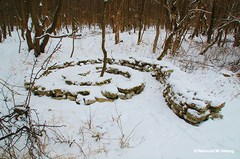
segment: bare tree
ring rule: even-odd
[[[104,55],[103,66],[100,76],[101,77],[103,77],[106,69],[107,61],[107,52],[105,48],[105,26],[106,12],[106,8],[108,1],[109,0],[104,0],[104,3],[102,15],[102,21],[101,25],[102,29],[102,50]]]

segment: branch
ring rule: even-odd
[[[7,135],[0,138],[0,141],[4,139],[9,138],[9,137],[18,133],[21,131],[23,131],[23,129],[26,129],[28,132],[30,129],[28,127],[24,126],[22,128],[18,129],[15,133],[11,133]]]
[[[36,39],[41,39],[47,36],[51,37],[52,38],[61,38],[68,37],[72,36],[73,34],[77,32],[78,31],[74,31],[70,34],[62,35],[56,36],[52,35],[49,33],[47,33],[39,37],[36,37]],[[77,35],[73,35],[75,36],[82,36],[82,34],[75,34]]]
[[[213,13],[202,9],[192,9],[190,10],[189,11],[189,12],[194,11],[199,11],[204,12],[210,14],[211,14]]]

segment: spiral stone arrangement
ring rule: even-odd
[[[67,62],[48,67],[48,69],[44,71],[34,85],[32,91],[35,95],[42,96],[48,96],[54,99],[60,100],[67,99],[74,101],[78,104],[90,105],[96,102],[112,102],[117,99],[125,100],[130,99],[135,95],[140,94],[145,88],[144,78],[135,71],[145,72],[149,72],[164,86],[163,95],[168,106],[176,115],[191,124],[196,126],[200,124],[200,123],[209,119],[220,118],[224,117],[220,113],[221,109],[225,106],[225,102],[214,97],[211,94],[200,89],[190,81],[188,79],[185,74],[175,67],[170,64],[162,63],[154,63],[146,62],[132,58],[126,59],[120,59],[108,58],[106,62],[110,65],[106,70],[108,76],[101,78],[95,78],[102,69],[102,59],[75,61]],[[25,82],[25,88],[30,90],[30,83]],[[59,78],[59,80],[55,80],[55,78]],[[81,70],[77,72],[74,70]]]

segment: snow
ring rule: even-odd
[[[110,58],[130,60],[129,57],[146,62],[160,64],[167,67],[166,71],[170,69],[174,70],[169,79],[171,83],[175,85],[174,89],[184,93],[192,97],[196,91],[196,97],[202,97],[206,98],[206,94],[212,93],[211,98],[215,98],[214,102],[220,103],[225,100],[226,104],[222,111],[223,119],[215,120],[210,119],[202,124],[198,127],[193,126],[176,116],[168,107],[162,95],[164,86],[157,81],[147,72],[141,72],[125,67],[114,65],[108,66],[120,69],[125,72],[127,71],[132,75],[130,79],[122,76],[105,73],[104,79],[112,78],[112,82],[108,88],[102,87],[114,92],[118,83],[122,81],[127,85],[132,86],[142,82],[146,83],[142,93],[135,96],[131,99],[125,100],[118,99],[113,102],[95,103],[89,106],[83,104],[77,105],[76,102],[68,100],[55,100],[45,96],[41,97],[36,96],[32,96],[31,103],[31,107],[37,111],[39,115],[40,122],[45,122],[50,125],[65,125],[67,126],[54,129],[63,135],[70,142],[74,140],[81,146],[86,154],[91,158],[161,158],[166,159],[170,158],[199,159],[203,158],[208,159],[216,158],[221,159],[229,158],[234,159],[238,159],[240,155],[240,129],[239,125],[240,117],[240,109],[239,105],[240,101],[240,97],[236,96],[240,91],[239,82],[233,76],[229,77],[224,77],[221,71],[209,68],[205,69],[197,69],[190,72],[184,72],[178,68],[181,64],[175,61],[166,58],[162,61],[157,61],[160,51],[155,54],[151,53],[153,43],[155,35],[154,29],[150,29],[146,30],[143,37],[144,43],[137,45],[137,33],[121,33],[120,36],[123,42],[117,45],[114,44],[114,34],[108,32],[106,35],[106,49]],[[19,40],[16,32],[13,32],[13,38],[8,37],[3,43],[0,43],[0,55],[1,59],[0,68],[0,78],[14,85],[24,86],[24,82],[25,76],[29,76],[34,59],[33,52],[28,53],[26,42],[22,43],[21,54],[18,53]],[[66,85],[62,75],[66,75],[66,79],[73,79],[79,82],[88,80],[95,83],[101,78],[93,78],[99,75],[94,67],[99,64],[93,65],[85,65],[70,67],[63,69],[55,70],[47,76],[44,76],[37,81],[38,84],[44,85],[47,89],[60,88],[73,91],[90,90],[91,92],[89,97],[81,96],[77,96],[80,101],[83,97],[92,99],[96,96],[101,96],[101,87],[94,86],[84,86],[78,87],[74,85]],[[73,59],[69,58],[71,52],[72,42],[72,38],[64,38],[62,44],[61,50],[53,55],[50,65],[56,63],[61,64],[65,62],[102,58],[101,45],[101,33],[99,29],[94,30],[82,29],[82,39],[75,39],[75,51],[73,55]],[[83,154],[75,143],[70,147],[68,143],[56,143],[52,140],[49,140],[49,145],[45,148],[50,155],[54,157],[58,156],[78,158],[83,158]],[[46,49],[47,51],[49,46],[49,52],[40,56],[38,60],[36,71],[38,70],[42,63],[51,52],[56,44],[58,43],[58,39],[51,39]],[[21,87],[12,87],[25,96],[27,91]],[[24,99],[24,96],[16,96],[16,101],[21,103]],[[78,73],[86,73],[90,70],[89,78],[86,76],[79,76]],[[164,31],[161,31],[160,43],[163,43],[163,39],[165,35]],[[120,149],[120,140],[125,142],[126,147]],[[102,138],[96,142],[96,137],[93,136],[98,133]],[[92,130],[88,129],[90,118],[92,123]],[[50,132],[49,136],[54,139],[54,135]],[[5,112],[5,108],[1,107],[1,112]],[[0,98],[3,103],[3,97]]]

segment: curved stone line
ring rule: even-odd
[[[216,103],[215,102],[202,99],[195,98],[195,92],[190,101],[187,101],[190,99],[186,97],[180,92],[174,92],[173,89],[174,85],[170,84],[167,80],[174,71],[174,70],[170,69],[166,66],[162,66],[158,64],[153,64],[137,60],[131,57],[130,60],[117,60],[112,58],[108,58],[107,63],[111,65],[114,64],[129,67],[136,70],[143,72],[151,72],[152,77],[155,77],[157,81],[158,81],[162,84],[164,84],[165,88],[163,92],[163,96],[167,104],[172,111],[179,117],[183,119],[188,123],[193,124],[191,125],[197,126],[204,121],[208,120],[209,118],[213,119],[214,118],[222,118],[223,116],[219,113],[224,106],[225,106],[225,102],[218,105],[212,103]],[[93,64],[99,64],[103,62],[100,58],[96,60],[91,60],[79,61],[73,65],[74,61],[65,63],[61,65],[50,66],[42,75],[46,76],[52,72],[52,70],[58,69],[62,69],[68,67],[76,65],[80,65],[78,66]],[[122,94],[116,94],[110,99],[96,99],[93,103],[97,101],[102,102],[108,101],[112,101],[117,98],[126,99],[126,93],[124,97],[125,90],[118,89]],[[67,100],[68,99],[77,101],[77,94],[73,95],[69,92],[65,92]],[[57,90],[54,90],[49,94],[54,93],[53,98],[57,99],[59,95],[60,100],[63,94],[59,93],[57,95]],[[41,96],[43,95],[44,89],[34,94]],[[112,70],[108,73],[118,74],[119,72],[116,70]],[[143,85],[139,86],[140,90],[137,94],[141,93],[144,87]],[[77,92],[80,94],[85,95],[89,94],[85,91],[81,92]],[[25,82],[26,89],[28,89],[29,83]],[[126,73],[125,73],[124,76],[130,76]],[[39,88],[31,90],[34,92],[34,90],[38,90]]]

